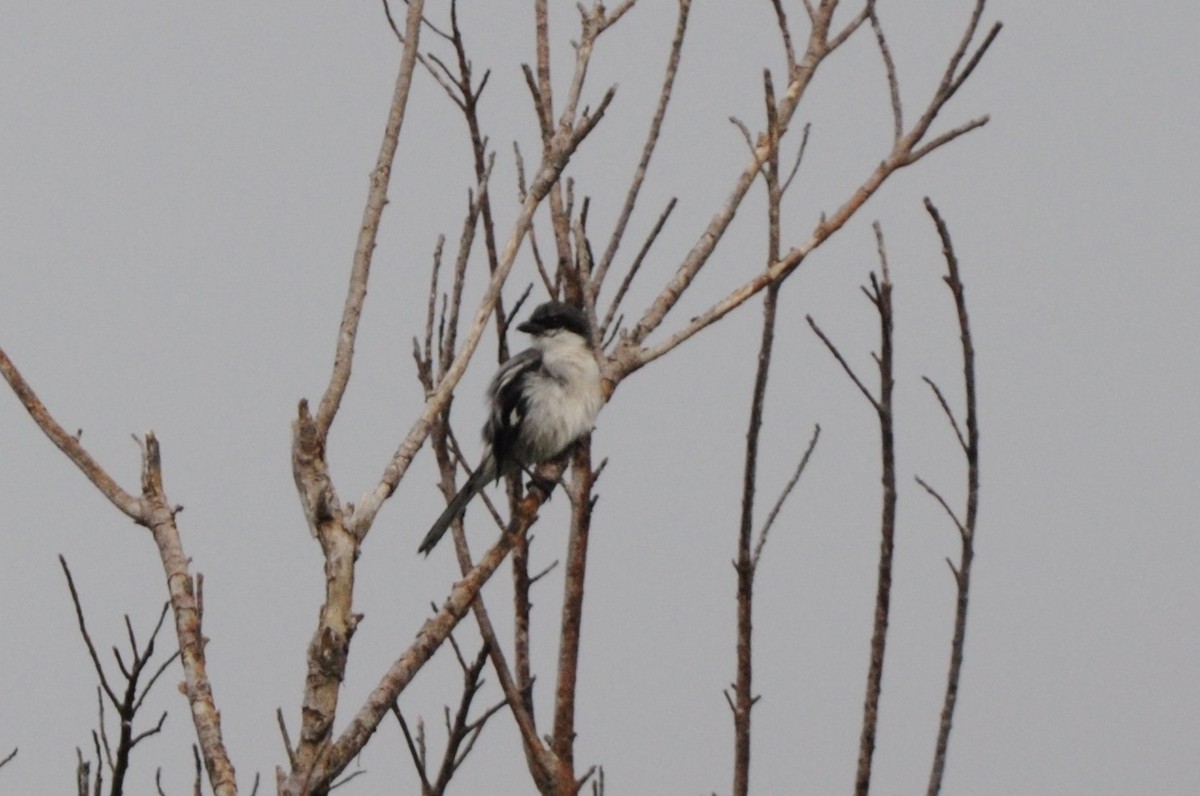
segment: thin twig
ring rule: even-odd
[[[801,139],[793,165],[788,175],[784,181],[780,189],[782,193],[786,193],[790,187],[796,175],[803,160],[807,145],[811,128],[811,123],[806,123],[803,129]]]
[[[430,785],[427,777],[424,756],[419,748],[397,703],[392,703],[391,711],[398,721],[413,763],[422,784],[422,793],[428,792]]]
[[[915,476],[915,480],[932,498],[936,500],[959,530],[960,535],[966,537],[966,529],[962,522],[957,516],[940,493],[919,476]]]
[[[898,145],[903,133],[903,116],[896,69],[883,29],[876,13],[874,0],[870,0],[868,4],[868,15],[885,67],[893,115],[894,139],[894,145]]]
[[[657,143],[669,103],[674,82],[677,73],[692,0],[680,0],[676,27],[668,57],[667,65],[655,112],[621,211],[589,287],[591,302],[594,304],[623,238]],[[607,328],[611,316],[619,302],[620,291],[614,300],[603,328]],[[632,273],[626,275],[626,282],[632,279]]]
[[[277,708],[276,715],[277,722],[290,766],[295,768],[296,762],[296,757],[295,753],[286,724],[284,716],[281,708]]]
[[[811,252],[844,226],[891,175],[960,136],[986,124],[988,116],[971,120],[922,144],[934,118],[981,59],[1001,28],[996,24],[960,74],[957,66],[970,42],[984,2],[979,0],[959,48],[952,55],[945,79],[932,96],[923,114],[910,130],[894,142],[893,150],[830,216],[822,216],[806,242],[795,247],[756,276],[736,288],[658,343],[646,345],[645,340],[662,322],[708,260],[759,171],[771,142],[762,139],[721,210],[716,214],[670,280],[611,355],[605,376],[614,383],[658,358],[722,318],[761,290],[789,276]],[[817,67],[829,54],[847,40],[870,16],[871,4],[869,0],[860,13],[835,36],[829,37],[829,26],[836,3],[823,3],[815,8],[809,5],[813,22],[808,47],[778,105],[781,132],[785,129]]]
[[[806,320],[812,329],[822,341],[860,391],[878,412],[880,404],[858,377],[837,348],[816,323],[810,315],[806,315]]]
[[[79,628],[103,691],[114,705],[120,704],[118,699],[108,682],[94,646],[87,630],[82,610],[81,602],[70,570],[64,557],[60,553],[59,557],[60,565],[64,572],[74,607]]]
[[[599,328],[598,338],[603,339],[611,328],[618,328],[611,326],[614,317],[649,251],[677,204],[677,197],[672,197],[659,217],[630,266],[622,280],[614,296],[604,319]]]
[[[940,389],[934,381],[926,376],[922,376],[922,380],[930,387],[949,422],[955,434],[964,453],[968,453],[968,445],[960,429],[954,414]]]
[[[817,424],[814,428],[813,434],[794,472],[777,499],[761,529],[755,547],[752,558],[753,567],[757,569],[767,537],[783,505],[802,475],[815,448],[822,428]]]

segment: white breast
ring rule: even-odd
[[[533,380],[526,392],[528,411],[518,457],[528,463],[540,462],[554,457],[591,430],[602,403],[599,368],[591,351],[585,346],[551,346],[542,350],[546,377]]]

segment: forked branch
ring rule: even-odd
[[[157,623],[145,645],[138,644],[127,614],[125,620],[130,646],[130,659],[127,664],[117,647],[113,646],[113,652],[126,685],[119,697],[110,684],[85,623],[82,604],[70,570],[64,557],[60,555],[59,560],[67,581],[80,632],[86,646],[99,682],[97,693],[99,705],[98,729],[93,734],[96,743],[102,750],[111,778],[110,791],[115,794],[122,793],[132,751],[143,740],[160,732],[166,719],[166,712],[162,713],[157,723],[135,734],[134,723],[146,697],[162,674],[181,655],[177,649],[151,672],[148,680],[142,681],[154,654],[155,641],[170,607],[169,603],[163,603]],[[115,750],[110,743],[105,722],[104,706],[106,698],[116,711],[121,726]],[[99,791],[102,781],[102,772],[98,758],[94,782],[95,790]]]
[[[768,158],[772,143],[768,135],[759,136],[750,159],[721,210],[714,217],[677,270],[613,354],[607,371],[614,382],[660,357],[732,311],[758,292],[790,275],[805,258],[845,225],[893,174],[957,138],[988,123],[987,115],[970,120],[932,138],[926,137],[935,118],[979,64],[1002,27],[996,22],[962,67],[987,1],[977,0],[961,41],[950,57],[945,74],[916,123],[896,138],[892,150],[855,190],[831,215],[822,215],[806,242],[794,247],[753,278],[740,285],[657,344],[645,344],[650,334],[657,329],[708,260],[756,176]],[[777,105],[781,135],[786,130],[818,65],[870,17],[874,3],[870,0],[861,13],[836,36],[829,37],[829,26],[836,3],[822,3],[814,8],[808,5],[813,22],[808,45]],[[875,18],[876,38],[882,49],[887,47],[883,30]],[[894,113],[900,118],[898,89],[894,94]],[[888,67],[889,81],[894,80],[894,67]],[[884,64],[891,60],[889,50]]]
[[[890,610],[890,598],[895,538],[897,493],[896,484],[893,400],[894,383],[893,370],[893,321],[892,288],[881,228],[875,224],[882,279],[871,273],[871,289],[863,289],[877,311],[880,325],[880,352],[875,357],[879,372],[879,396],[875,398],[859,379],[831,341],[819,329],[810,317],[809,323],[873,407],[878,417],[881,444],[882,500],[876,599],[855,787],[855,796],[865,796],[869,792],[878,721],[878,713]]]
[[[207,675],[199,600],[190,570],[190,560],[184,553],[175,517],[182,507],[170,504],[164,491],[159,443],[151,430],[139,441],[142,455],[142,493],[136,498],[119,486],[79,443],[79,435],[68,435],[46,408],[6,354],[0,348],[0,371],[35,423],[115,506],[137,523],[150,530],[159,552],[167,584],[185,679],[184,692],[187,697],[210,783],[216,796],[233,796],[236,792],[235,772],[223,743],[220,721]]]

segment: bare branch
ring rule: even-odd
[[[960,534],[965,538],[966,534],[966,530],[962,522],[957,516],[939,492],[922,479],[920,476],[915,476],[916,482],[933,498],[938,502],[957,527]]]
[[[288,731],[283,713],[281,708],[277,708],[276,714],[277,722],[290,766],[294,768],[296,764],[296,755]]]
[[[921,143],[939,109],[950,99],[959,84],[950,78],[935,93],[920,120],[896,141],[892,151],[830,217],[822,216],[807,242],[794,248],[755,277],[736,288],[664,340],[652,346],[644,346],[644,341],[658,326],[707,261],[764,161],[771,142],[763,138],[725,203],[670,280],[610,358],[605,376],[614,383],[664,354],[718,320],[769,285],[788,277],[807,256],[843,226],[892,174],[961,135],[986,124],[987,116],[972,120],[922,145]],[[873,6],[869,0],[860,13],[836,36],[828,39],[829,25],[836,3],[823,3],[814,10],[808,48],[778,104],[781,136],[818,65],[868,19]],[[973,70],[999,30],[996,26],[968,64]],[[964,50],[983,7],[980,0],[960,50]],[[953,74],[962,52],[955,52],[948,74]]]
[[[133,520],[141,522],[145,515],[145,508],[139,500],[123,490],[80,444],[78,436],[69,434],[58,424],[3,350],[0,348],[0,373],[8,383],[21,403],[39,428],[80,470],[113,505]]]
[[[198,748],[194,743],[192,746],[195,773],[193,790],[194,796],[201,796],[202,792],[201,783],[201,759]]]
[[[922,376],[922,380],[930,387],[934,394],[948,420],[955,434],[964,453],[968,453],[968,445],[960,429],[954,414],[944,396],[936,383],[926,376]]]
[[[786,193],[790,187],[794,178],[795,177],[802,162],[806,149],[810,131],[812,125],[806,123],[803,129],[801,140],[794,163],[787,177],[784,181],[780,189],[781,193]]]
[[[875,10],[875,2],[868,2],[868,15],[885,67],[893,115],[894,133],[894,145],[898,145],[904,131],[902,109],[897,76],[894,62],[881,25]]]
[[[78,625],[94,667],[101,687],[114,706],[121,704],[108,682],[94,646],[87,630],[82,610],[81,603],[71,572],[64,557],[60,553],[59,558],[60,564],[65,574],[72,601],[74,606]]]
[[[961,523],[940,497],[935,495],[954,519],[960,533],[961,544],[958,568],[948,561],[956,582],[957,594],[954,629],[945,693],[927,792],[927,796],[938,796],[941,787],[964,655],[971,573],[974,556],[974,543],[979,497],[979,438],[974,363],[974,350],[963,285],[960,278],[958,263],[947,227],[933,203],[926,197],[924,204],[935,225],[942,243],[947,269],[946,283],[952,293],[959,324],[963,363],[963,376],[966,407],[966,439],[964,450],[967,466],[967,496],[965,517]],[[955,431],[961,445],[964,438],[955,424]],[[951,418],[953,413],[946,409]]]
[[[815,448],[822,428],[817,424],[814,428],[813,434],[793,474],[782,491],[762,527],[752,557],[752,566],[757,569],[767,537],[783,505],[802,475]]]
[[[983,126],[991,120],[988,114],[968,121],[932,139],[924,145],[913,150],[908,159],[908,164],[914,163],[933,151],[961,136]]]
[[[677,197],[672,197],[658,219],[629,268],[618,288],[614,296],[600,328],[598,338],[603,339],[611,327],[613,319],[618,310],[623,299],[631,285],[651,247],[659,235],[677,203]]]
[[[159,720],[155,726],[138,734],[131,739],[130,748],[146,738],[159,733],[167,717],[165,710],[161,715]]]
[[[439,647],[470,608],[482,587],[511,550],[517,538],[524,534],[536,516],[536,511],[547,496],[535,484],[521,501],[508,527],[496,543],[464,578],[455,584],[437,614],[425,622],[411,645],[391,666],[355,716],[349,722],[337,739],[317,761],[304,779],[310,784],[332,781],[354,757],[369,738],[398,695]],[[553,469],[547,468],[545,473],[555,477]],[[294,782],[297,789],[304,783]]]
[[[881,405],[860,380],[836,347],[815,322],[810,315],[806,315],[806,320],[809,325],[825,345],[857,387],[878,412]]]
[[[383,139],[375,168],[371,176],[371,184],[355,251],[348,292],[343,313],[330,383],[320,401],[314,420],[319,437],[324,440],[337,412],[349,381],[359,320],[366,295],[368,277],[382,214],[387,201],[387,192],[400,132],[404,119],[418,49],[423,0],[413,0],[409,6],[406,24],[406,41]]]
[[[556,687],[555,691],[554,718],[550,747],[551,751],[567,772],[574,771],[575,704],[585,579],[592,507],[590,498],[593,480],[590,453],[590,437],[586,437],[577,444],[572,460],[571,507],[571,524],[568,540]]]
[[[166,669],[180,657],[180,652],[176,649],[159,667],[147,683],[138,700],[134,707],[135,712],[140,709],[145,698]]]
[[[430,786],[425,769],[424,757],[414,740],[413,736],[403,715],[399,708],[398,703],[393,703],[390,709],[399,724],[416,771],[421,781],[422,787],[422,793],[428,792]]]
[[[878,400],[874,401],[880,428],[882,500],[880,527],[880,551],[874,619],[855,786],[855,796],[867,796],[870,787],[873,756],[878,722],[878,711],[889,622],[897,501],[893,404],[893,324],[892,285],[888,274],[881,230],[876,228],[883,275],[882,281],[872,280],[875,291],[874,299],[880,323],[880,353],[878,358],[880,386]]]
[[[591,303],[594,304],[625,233],[628,222],[632,214],[664,121],[679,63],[692,0],[680,0],[676,27],[669,54],[667,65],[654,116],[620,214],[589,286]],[[614,299],[610,310],[610,314],[619,303],[619,297]],[[631,280],[631,273],[625,280]]]
[[[775,13],[786,55],[789,75],[797,69],[796,57],[785,12],[783,8],[781,0],[771,0]],[[811,8],[809,8],[811,18]]]
[[[348,783],[358,776],[366,773],[366,769],[359,769],[352,772],[339,780],[332,783],[329,787],[329,791],[332,791]]]
[[[615,378],[619,378],[648,363],[727,312],[766,285],[765,281],[728,307],[709,318],[709,313],[691,322],[685,336],[677,340],[674,334],[668,342],[650,349],[640,349],[641,344],[662,322],[711,255],[765,162],[769,159],[773,142],[764,138],[757,143],[750,160],[740,174],[724,205],[711,220],[672,278],[630,332],[629,338],[617,353]],[[778,129],[777,139],[783,136],[807,87],[821,62],[829,53],[829,43],[826,38],[834,7],[822,5],[814,19],[806,52],[799,66],[789,77],[789,82],[777,105]]]
[[[845,28],[828,41],[828,52],[832,52],[840,47],[849,37],[855,33],[868,18],[870,8],[874,0],[868,0],[862,11],[847,24]],[[830,8],[836,6],[836,3],[831,3]]]

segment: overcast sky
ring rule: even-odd
[[[876,265],[872,220],[883,224],[897,296],[899,522],[893,610],[876,765],[876,794],[924,792],[944,682],[955,595],[943,558],[958,555],[955,529],[912,481],[920,474],[960,505],[964,477],[952,434],[919,377],[928,374],[959,400],[957,336],[937,239],[920,200],[932,196],[951,227],[967,289],[978,359],[984,484],[966,661],[944,792],[969,796],[1066,793],[1183,795],[1200,792],[1199,431],[1193,404],[1200,387],[1197,157],[1196,4],[1103,2],[994,3],[984,18],[1006,26],[978,72],[938,119],[936,131],[988,112],[990,124],[899,174],[786,284],[769,395],[760,492],[769,502],[788,477],[816,422],[824,428],[818,451],[767,545],[757,589],[753,793],[827,794],[852,790],[871,625],[878,537],[878,434],[870,408],[802,322],[810,312],[867,379],[877,322],[858,288]],[[0,32],[0,343],[56,416],[128,490],[137,487],[138,451],[128,435],[156,429],[187,552],[205,579],[209,672],[242,788],[284,760],[273,711],[297,727],[306,649],[322,590],[321,559],[299,509],[289,465],[290,422],[300,397],[317,398],[327,379],[353,247],[400,54],[378,3],[40,3],[8,4]],[[759,317],[757,300],[622,385],[599,419],[594,450],[611,461],[598,487],[580,674],[578,761],[603,765],[610,794],[728,793],[732,728],[722,691],[734,677],[734,557],[742,454]],[[4,793],[71,792],[77,746],[90,750],[95,685],[55,555],[71,562],[100,649],[123,642],[122,613],[145,635],[167,593],[150,535],[121,517],[40,433],[12,396],[0,393],[0,633],[0,754],[21,751],[0,773]],[[421,405],[408,342],[421,329],[431,253],[439,233],[456,242],[471,174],[463,120],[426,73],[419,73],[410,102],[348,394],[332,436],[331,467],[344,501],[371,487]],[[769,2],[696,2],[674,105],[618,267],[626,265],[670,196],[681,202],[626,304],[636,314],[681,260],[727,193],[747,154],[731,115],[761,129],[761,69],[782,64]],[[342,709],[353,712],[458,572],[447,547],[424,561],[414,549],[439,507],[431,458],[424,452],[366,541],[355,606],[367,616],[354,641]],[[881,60],[865,28],[823,67],[792,127],[813,123],[807,155],[785,207],[784,246],[804,242],[820,213],[837,207],[888,151],[892,129]],[[617,100],[570,170],[592,202],[591,226],[607,236],[642,144],[674,25],[674,3],[645,0],[599,42],[587,100],[617,82]],[[514,139],[532,163],[538,140],[519,64],[533,61],[531,12],[461,5],[477,72],[493,69],[481,114],[498,162],[492,184],[502,230],[514,219]],[[968,17],[967,1],[881,3],[909,120],[918,115]],[[759,185],[701,278],[664,327],[672,330],[763,266],[763,192]],[[171,671],[141,721],[169,712],[164,732],[136,749],[130,793],[150,793],[157,765],[168,793],[190,792],[191,725]],[[533,792],[509,714],[497,715],[456,782],[456,792]],[[358,762],[366,771],[345,793],[418,793],[398,727],[386,722]],[[442,703],[456,699],[457,666],[445,650],[401,698],[406,712],[424,715],[440,756]],[[539,709],[548,710],[561,580],[551,575],[535,594]],[[459,435],[473,444],[494,349],[487,339],[455,402]],[[565,498],[543,510],[533,557],[542,566],[564,554]],[[564,87],[577,23],[572,3],[552,2],[558,85]],[[511,300],[535,277],[526,247],[505,293]],[[484,593],[506,606],[507,575]],[[785,2],[802,42],[802,5]],[[468,650],[478,641],[469,621],[457,633]],[[476,522],[477,546],[494,533]]]

